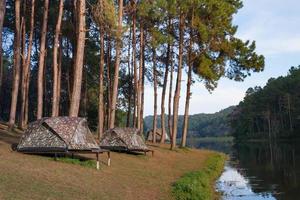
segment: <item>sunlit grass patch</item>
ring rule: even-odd
[[[194,172],[190,172],[186,174],[177,181],[173,186],[172,192],[176,200],[210,200],[214,199],[215,195],[214,186],[215,181],[220,174],[223,170],[224,165],[226,158],[225,154],[213,153],[207,160],[204,168],[199,171]]]

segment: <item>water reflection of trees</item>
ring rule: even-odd
[[[195,140],[189,139],[188,138],[187,144],[189,147],[194,148],[201,149],[205,149],[212,150],[225,153],[227,154],[231,154],[233,143],[234,142],[228,141],[200,141],[196,139]]]
[[[245,177],[250,177],[249,180],[255,192],[261,193],[273,191],[278,199],[297,199],[300,195],[300,189],[299,185],[300,177],[300,171],[299,167],[300,161],[300,146],[296,144],[286,143],[279,143],[275,142],[265,143],[259,142],[261,143],[251,143],[235,145],[233,154],[237,159],[236,166]],[[284,193],[282,194],[277,194],[275,193]]]

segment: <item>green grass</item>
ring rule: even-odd
[[[214,189],[215,180],[219,177],[223,170],[226,158],[224,154],[217,153],[213,153],[206,161],[204,168],[198,171],[194,172],[190,172],[186,174],[182,177],[173,185],[172,192],[176,200],[211,200],[216,197],[216,193]]]
[[[85,160],[83,161],[79,159],[75,158],[61,157],[63,158],[57,158],[56,161],[65,163],[79,165],[85,167],[92,168],[96,169],[96,161],[94,160]]]

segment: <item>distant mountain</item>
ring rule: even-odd
[[[236,106],[232,106],[212,114],[208,114],[202,113],[200,114],[190,115],[189,118],[188,137],[196,137],[217,136],[225,136],[230,135],[230,127],[229,120],[228,116],[232,113],[235,107]],[[153,117],[154,116],[146,116],[144,119],[144,128],[145,132],[152,129]],[[179,115],[178,128],[178,137],[180,137],[182,133],[183,123],[183,115]],[[160,116],[158,116],[158,128],[159,126],[160,128],[161,124]],[[167,120],[168,116],[166,116],[166,123],[167,125]]]

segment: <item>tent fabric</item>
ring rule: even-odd
[[[104,134],[100,143],[100,147],[106,149],[114,150],[135,151],[149,151],[149,149],[145,143],[144,140],[137,129],[133,128],[116,128],[108,130],[104,133]]]
[[[162,134],[162,130],[160,129],[156,129],[156,140],[159,141],[160,141]],[[148,141],[152,141],[153,139],[153,129],[147,132],[147,139]],[[168,135],[166,131],[165,133],[166,135],[165,139],[166,141],[170,141],[169,133]]]
[[[97,143],[94,139],[88,127],[86,119],[82,118],[72,117],[52,117],[50,118],[45,118],[36,121],[30,124],[23,135],[18,145],[17,149],[20,151],[55,151],[62,150],[60,151],[75,150],[83,150],[100,149]]]

